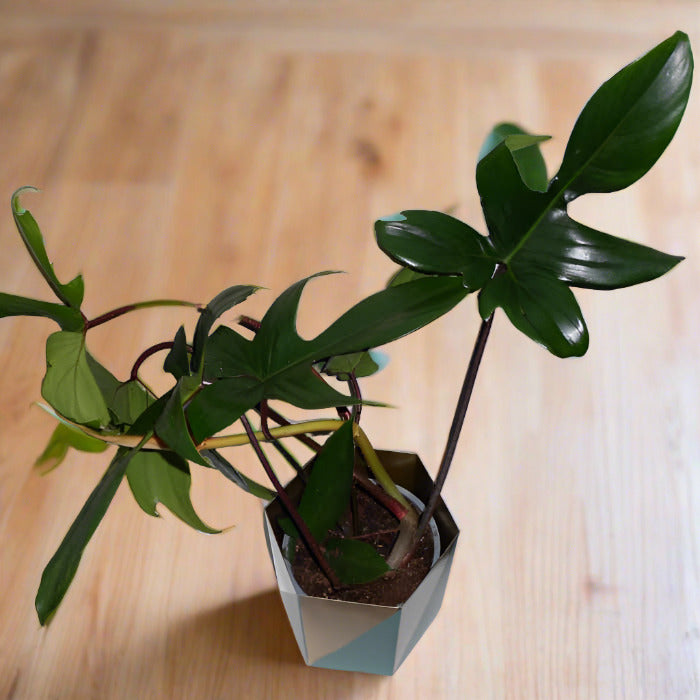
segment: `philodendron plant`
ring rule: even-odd
[[[408,210],[375,222],[376,243],[401,267],[386,287],[357,303],[312,340],[303,340],[296,331],[296,314],[308,277],[290,286],[273,302],[260,322],[242,315],[234,327],[216,326],[221,316],[259,290],[255,285],[232,285],[205,305],[176,300],[138,302],[89,319],[82,313],[83,278],[61,283],[51,265],[36,221],[19,200],[28,187],[12,195],[12,212],[21,237],[58,303],[0,293],[0,315],[47,316],[61,327],[46,342],[47,369],[41,388],[46,408],[59,422],[38,464],[55,468],[70,448],[98,452],[117,446],[111,462],[43,573],[36,600],[40,623],[45,624],[59,605],[77,569],[83,551],[124,477],[141,509],[156,517],[159,502],[197,530],[216,533],[197,516],[189,497],[191,463],[216,470],[245,491],[263,499],[279,498],[288,516],[279,524],[293,542],[303,543],[335,590],[376,579],[407,564],[436,506],[451,463],[479,364],[497,308],[503,309],[516,328],[559,357],[582,356],[588,348],[588,331],[571,287],[613,289],[651,280],[667,272],[682,259],[587,227],[568,216],[567,205],[581,194],[619,191],[641,178],[661,155],[677,129],[688,100],[692,75],[692,56],[687,36],[678,32],[609,79],[586,104],[573,129],[559,171],[550,180],[538,144],[549,137],[531,135],[512,124],[501,124],[489,135],[480,154],[475,174],[488,236],[441,212]],[[482,321],[432,494],[420,518],[389,477],[360,424],[362,400],[358,379],[379,369],[376,348],[423,327],[475,292]],[[136,309],[166,305],[190,306],[199,316],[193,336],[188,339],[183,326],[170,339],[142,351],[126,379],[118,379],[87,350],[89,330]],[[351,508],[357,487],[393,514],[398,522],[388,556],[382,557],[366,540],[336,526]],[[298,470],[305,485],[300,501],[290,498],[262,447],[269,442],[283,459]],[[144,383],[139,370],[146,357],[166,351],[163,369],[172,376],[172,387],[159,397]],[[224,448],[252,445],[273,488],[254,481],[234,466],[235,459]],[[290,422],[278,403],[311,410],[336,409],[337,417]],[[301,468],[289,447],[289,439],[300,440],[318,452],[310,466]],[[336,379],[348,384],[348,393],[339,391]],[[322,445],[313,436],[328,435]]]

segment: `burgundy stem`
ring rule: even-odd
[[[401,520],[405,517],[407,510],[404,506],[389,495],[380,487],[366,477],[354,471],[353,476],[358,485],[370,495],[374,499],[382,505],[398,519]]]
[[[244,414],[240,419],[252,446],[263,468],[274,487],[283,506],[287,512],[317,563],[334,588],[341,588],[341,583],[325,558],[318,543],[310,531],[278,479],[262,449],[248,420]]]
[[[138,375],[138,371],[146,359],[160,351],[167,349],[171,349],[174,345],[174,341],[165,341],[149,347],[142,352],[136,360],[132,368],[130,375],[130,381],[135,381]],[[191,350],[191,349],[188,345],[188,349]]]

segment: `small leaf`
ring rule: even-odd
[[[463,275],[464,285],[470,289],[479,289],[492,275],[496,263],[487,247],[486,239],[465,223],[444,213],[435,211],[408,210],[375,222],[375,235],[379,247],[396,262],[419,272],[433,274]]]
[[[376,350],[368,350],[370,351],[352,353],[344,355],[334,356],[318,366],[319,371],[325,374],[336,377],[340,380],[349,381],[351,373],[357,378],[370,376],[381,370],[388,363],[388,356],[380,351]]]
[[[70,448],[85,452],[100,453],[106,450],[109,445],[101,440],[92,437],[75,428],[64,423],[59,423],[54,430],[45,449],[35,462],[35,466],[43,467],[42,474],[46,474],[54,469],[62,463]]]
[[[127,479],[132,492],[139,506],[148,514],[155,517],[159,516],[156,506],[161,503],[180,519],[194,529],[207,534],[215,534],[222,531],[211,528],[200,519],[193,507],[190,498],[191,477],[189,467],[186,461],[174,453],[159,451],[145,450],[140,452],[131,459],[126,472]]]
[[[62,303],[79,310],[83,299],[84,287],[82,276],[78,275],[71,281],[66,284],[61,284],[57,278],[47,255],[42,235],[38,226],[31,213],[22,207],[19,200],[20,195],[28,191],[39,192],[36,188],[27,186],[21,188],[14,192],[11,198],[11,205],[14,219],[18,230],[27,249],[40,272],[56,295]]]
[[[110,417],[106,402],[88,364],[84,335],[79,333],[59,331],[49,336],[46,347],[47,371],[42,384],[42,395],[57,412],[74,422],[98,428],[109,425]]]
[[[130,461],[140,450],[140,445],[132,449],[119,448],[109,467],[96,487],[88,498],[56,552],[44,569],[36,598],[35,605],[41,625],[45,625],[58,607],[75,575],[84,550],[106,512],[124,475]]]
[[[357,540],[333,538],[328,540],[326,547],[326,557],[343,584],[360,584],[372,581],[387,573],[390,569],[386,562],[372,546],[368,543]]]
[[[642,57],[628,65],[603,84],[590,99],[579,116],[569,139],[561,167],[552,185],[557,191],[566,191],[569,200],[584,193],[617,191],[629,186],[645,174],[662,154],[678,128],[688,100],[692,80],[693,60],[688,35],[677,32]]]
[[[260,288],[252,285],[237,285],[228,288],[213,298],[201,313],[194,334],[191,364],[192,372],[197,373],[200,367],[209,333],[214,322],[224,313],[234,306],[242,302]]]
[[[0,317],[17,316],[32,316],[45,317],[56,321],[63,331],[82,331],[84,327],[84,320],[79,310],[62,305],[4,293],[0,293]]]
[[[190,372],[189,363],[188,351],[184,326],[181,326],[176,333],[173,346],[165,359],[163,369],[171,374],[178,380],[184,376],[189,376]]]
[[[201,454],[211,465],[219,471],[227,478],[245,491],[253,495],[266,501],[269,501],[276,497],[276,493],[251,479],[237,469],[216,450],[202,450]]]
[[[548,181],[546,165],[538,144],[549,139],[549,136],[532,136],[517,125],[510,123],[501,123],[496,126],[485,139],[478,156],[478,162],[491,152],[496,146],[505,141],[512,154],[523,182],[532,190],[543,192],[547,189]]]

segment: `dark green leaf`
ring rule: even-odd
[[[132,492],[138,504],[147,514],[158,517],[157,505],[161,503],[180,519],[194,529],[204,533],[215,534],[221,531],[209,527],[201,520],[195,511],[190,499],[191,476],[187,461],[172,452],[145,450],[140,452],[131,459],[126,472],[127,479]]]
[[[22,193],[29,191],[38,192],[35,187],[22,187],[11,196],[11,205],[14,219],[18,230],[27,249],[40,272],[56,295],[63,303],[78,310],[82,302],[84,291],[84,283],[81,275],[76,276],[73,280],[66,284],[62,284],[58,281],[45,249],[44,240],[37,224],[30,212],[26,210],[21,206],[19,198]]]
[[[340,380],[348,381],[351,374],[358,378],[370,376],[383,368],[388,363],[388,357],[382,352],[375,350],[372,350],[331,357],[324,363],[318,365],[318,370],[324,374],[337,377]]]
[[[36,316],[49,318],[57,322],[63,331],[81,331],[84,327],[84,320],[79,310],[62,305],[4,293],[0,293],[0,317],[17,316],[21,315],[30,316]]]
[[[166,357],[164,363],[163,370],[172,374],[177,381],[184,376],[190,375],[188,351],[184,326],[181,326],[176,333],[173,346]]]
[[[574,127],[568,143],[560,170],[551,186],[560,192],[566,192],[569,200],[587,192],[608,192],[623,189],[637,180],[651,168],[670,142],[680,122],[688,100],[692,80],[693,62],[688,36],[681,32],[676,33],[639,59],[628,65],[600,87],[583,109]]]
[[[317,541],[325,540],[329,531],[335,526],[349,506],[353,478],[354,456],[354,442],[351,422],[347,422],[329,437],[316,457],[299,505],[298,512]]]
[[[492,274],[495,266],[495,260],[487,248],[486,239],[468,225],[449,215],[435,211],[408,210],[375,222],[375,234],[378,246],[395,261],[400,264],[422,273],[463,275],[465,287],[478,290]]]
[[[482,146],[478,157],[479,161],[507,138],[512,137],[506,142],[512,153],[522,180],[530,189],[543,192],[547,189],[548,181],[546,165],[539,147],[539,143],[550,138],[544,136],[532,137],[519,126],[511,123],[500,123],[487,136]]]
[[[401,267],[391,276],[386,285],[387,287],[391,287],[420,279],[426,276],[424,273],[421,273],[406,267]]]
[[[140,446],[129,450],[120,447],[109,467],[96,487],[90,495],[56,552],[44,570],[36,598],[35,605],[41,625],[46,624],[62,600],[77,570],[83,551],[105,514],[125,473],[129,462],[140,450]]]
[[[253,495],[266,501],[272,500],[276,496],[275,492],[249,478],[237,469],[216,450],[202,450],[201,455],[209,461],[211,465],[223,474],[227,478],[245,491]]]
[[[326,547],[326,555],[329,562],[343,584],[359,584],[372,581],[382,576],[390,570],[386,562],[370,544],[357,540],[333,538],[328,540]]]
[[[54,430],[45,449],[35,462],[35,466],[43,468],[42,473],[47,473],[61,464],[68,452],[70,447],[85,452],[98,453],[105,451],[109,445],[101,440],[94,438],[71,426],[64,423],[59,423]]]
[[[98,428],[109,425],[110,417],[106,402],[88,364],[84,335],[79,333],[60,331],[48,336],[46,348],[47,371],[42,384],[42,395],[56,411],[73,422]]]
[[[487,318],[496,307],[502,307],[513,324],[530,338],[541,344],[558,357],[582,356],[588,348],[588,332],[579,307],[573,294],[566,284],[550,276],[529,272],[523,274],[516,279],[511,272],[493,278],[484,289],[479,299],[479,309],[483,318]]]
[[[260,288],[252,285],[237,285],[228,288],[213,298],[201,313],[194,333],[193,350],[191,362],[192,372],[196,373],[200,367],[209,333],[214,322],[224,313],[234,306],[242,302]]]

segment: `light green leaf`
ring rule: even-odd
[[[19,200],[21,194],[28,191],[39,192],[35,187],[25,186],[14,192],[11,198],[12,213],[18,230],[29,253],[42,275],[61,302],[68,306],[79,309],[83,300],[84,286],[82,276],[78,275],[71,281],[66,284],[61,284],[57,278],[47,255],[42,235],[38,226],[31,213],[22,207]]]
[[[97,428],[109,425],[110,415],[103,395],[88,364],[84,335],[80,333],[60,331],[48,336],[46,348],[47,371],[42,384],[42,396],[56,411],[73,422]]]
[[[159,517],[156,506],[161,503],[180,519],[194,529],[204,533],[215,534],[222,531],[210,527],[201,520],[194,509],[190,499],[191,476],[187,461],[172,452],[145,450],[140,452],[131,459],[126,472],[127,479],[132,492],[139,506],[149,515]]]
[[[50,472],[62,463],[70,448],[85,452],[100,453],[106,450],[109,445],[101,440],[92,437],[65,423],[59,423],[54,430],[44,450],[35,462],[35,466],[42,467],[42,475]]]

